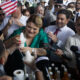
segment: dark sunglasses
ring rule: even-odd
[[[55,5],[55,7],[62,7],[62,5]]]

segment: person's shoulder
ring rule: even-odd
[[[49,25],[49,26],[45,28],[45,33],[47,30],[51,30],[57,27],[56,26],[56,25]]]
[[[67,26],[65,28],[67,31],[75,34],[75,33],[72,29]]]

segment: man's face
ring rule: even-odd
[[[30,12],[28,11],[27,10],[24,14],[25,16],[30,17]]]
[[[32,22],[28,22],[30,23],[27,23],[26,30],[25,31],[26,35],[30,38],[34,38],[38,33],[39,32],[39,28]]]
[[[63,27],[67,24],[69,20],[67,19],[65,14],[58,14],[56,22],[56,24],[59,28]]]
[[[44,10],[40,5],[37,9],[37,13],[38,13],[43,16],[44,14]]]
[[[45,2],[41,2],[41,4],[44,8],[45,6]]]

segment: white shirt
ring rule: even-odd
[[[60,47],[64,47],[66,41],[69,36],[71,36],[75,35],[75,32],[70,28],[66,26],[68,25],[63,26],[65,27],[60,28],[60,30],[57,35],[58,40],[59,40],[57,45]],[[48,32],[52,32],[54,35],[54,33],[58,27],[55,25],[51,25],[53,26],[49,26],[46,28],[45,29],[46,34]]]
[[[14,31],[20,27],[21,26],[16,25],[13,21],[13,23],[9,29],[8,28],[8,32],[7,37],[9,37]],[[0,26],[0,30],[1,30],[5,27],[8,22],[8,21],[11,17],[12,16],[9,16],[5,17],[5,18],[3,22]],[[18,20],[25,26],[26,26],[26,22],[28,19],[28,17],[22,15],[20,19]]]
[[[65,55],[71,57],[72,59],[72,60],[68,62],[69,67],[70,67],[74,68],[76,64],[75,60],[75,56],[73,52],[70,50],[71,46],[78,46],[76,47],[80,48],[80,35],[76,34],[73,36],[68,38],[66,42],[64,53]]]

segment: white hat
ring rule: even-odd
[[[46,0],[40,0],[40,2],[46,2]]]

